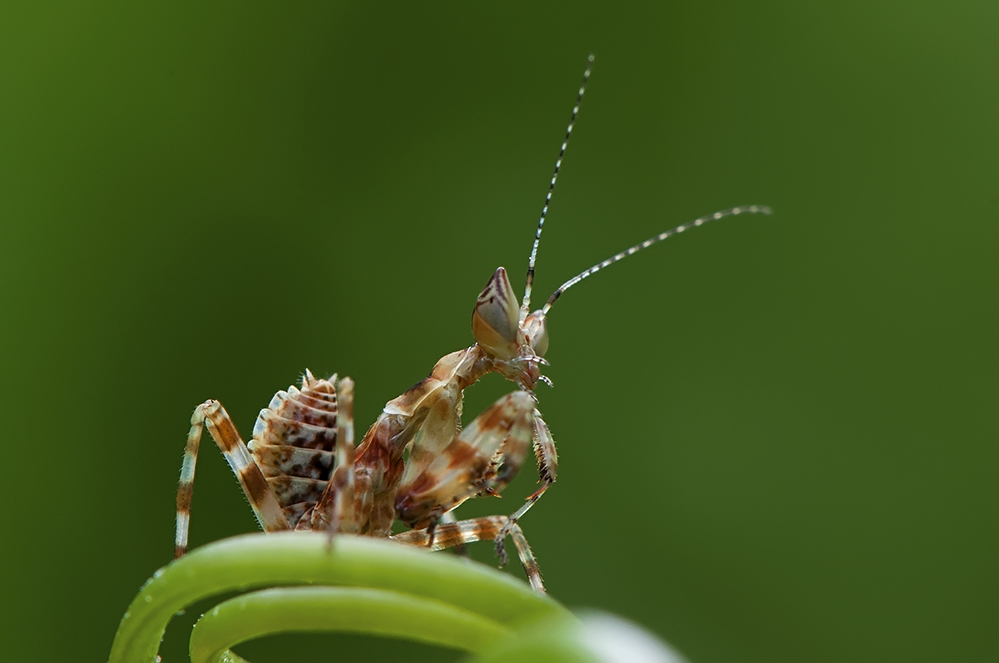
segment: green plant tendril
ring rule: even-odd
[[[418,640],[482,654],[520,629],[546,621],[575,621],[569,612],[555,601],[537,594],[516,578],[487,566],[378,539],[338,535],[330,550],[327,535],[319,533],[286,532],[240,536],[206,545],[161,569],[146,583],[121,620],[108,663],[154,662],[167,624],[176,612],[197,601],[216,594],[270,587],[231,599],[210,610],[195,627],[191,642],[192,662],[244,661],[227,648],[249,639],[289,631],[323,631],[356,632]]]
[[[243,641],[274,633],[336,631],[407,638],[481,653],[512,632],[497,622],[442,602],[385,590],[347,587],[298,587],[262,590],[221,603],[201,618],[192,633],[190,647],[192,663],[211,663],[219,660],[226,650]]]

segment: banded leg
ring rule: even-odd
[[[266,531],[289,530],[289,524],[273,492],[260,469],[256,464],[227,413],[218,401],[209,400],[197,407],[192,416],[178,490],[175,543],[175,557],[181,557],[187,552],[191,506],[196,463],[203,428],[207,426],[210,435],[220,449],[240,484],[261,527]]]
[[[535,399],[528,391],[516,391],[502,398],[476,418],[460,434],[454,435],[455,408],[435,406],[428,415],[424,425],[413,438],[413,451],[399,485],[395,501],[396,517],[411,528],[422,529],[435,522],[443,515],[469,498],[488,490],[494,473],[494,457],[504,449],[526,448],[532,438],[532,421]],[[434,456],[417,452],[432,445],[440,449]]]
[[[353,394],[354,382],[349,378],[344,378],[337,383],[336,392],[339,409],[335,468],[311,519],[313,530],[329,531],[331,541],[334,534],[339,532],[356,533],[360,527],[355,509],[355,476],[354,463],[355,457],[353,411]]]
[[[554,439],[546,423],[536,408],[534,414],[534,427],[533,444],[538,466],[541,487],[527,498],[526,502],[513,514],[509,516],[509,526],[514,525],[540,498],[544,493],[556,480],[558,460]],[[506,555],[503,543],[505,535],[496,538],[496,552],[505,565]],[[493,489],[498,493],[507,484],[497,481],[498,487]],[[504,476],[501,471],[496,474],[498,480]],[[504,462],[500,467],[500,471],[507,462],[504,458]]]
[[[531,587],[539,593],[545,593],[540,571],[523,531],[517,523],[504,516],[488,516],[480,518],[437,524],[432,543],[426,529],[409,531],[395,535],[391,538],[404,544],[427,547],[435,551],[479,541],[490,540],[497,540],[509,534],[513,541]]]
[[[522,516],[556,480],[558,461],[555,443],[550,430],[536,408],[533,413],[534,430],[533,435],[533,446],[538,466],[539,480],[542,485],[534,494],[527,498],[528,504],[517,511],[516,517]],[[526,445],[517,443],[513,440],[508,440],[504,445],[494,478],[489,483],[487,492],[500,493],[516,475],[521,467],[526,456]]]
[[[454,515],[454,511],[452,510],[441,515],[437,523],[442,524],[453,524],[459,521]],[[469,553],[466,545],[460,543],[453,546],[452,547],[454,554],[462,557],[468,557]]]

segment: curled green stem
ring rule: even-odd
[[[240,642],[275,633],[335,631],[405,638],[481,653],[511,633],[510,629],[493,620],[443,602],[387,590],[349,587],[297,587],[261,590],[223,602],[201,617],[192,634],[190,645],[192,663],[213,663],[222,659],[228,649]]]
[[[244,595],[215,606],[197,626],[191,641],[192,661],[242,661],[227,648],[248,639],[291,630],[360,632],[419,640],[480,653],[518,628],[553,619],[574,619],[562,605],[529,589],[522,581],[486,566],[377,539],[339,535],[331,548],[324,533],[286,533],[244,535],[204,546],[156,572],[133,601],[120,624],[108,663],[155,662],[159,645],[171,616],[194,602],[221,593],[262,588],[281,588]],[[338,610],[325,609],[332,605],[342,606]]]

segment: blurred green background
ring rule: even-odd
[[[247,437],[257,411],[306,368],[356,379],[358,427],[370,425],[384,403],[423,377],[441,355],[471,344],[469,318],[476,296],[497,265],[506,265],[518,290],[543,197],[588,51],[598,59],[555,197],[539,259],[537,297],[612,252],[702,214],[744,203],[772,204],[775,216],[730,219],[670,240],[595,277],[563,297],[550,316],[552,390],[539,386],[541,406],[562,452],[559,482],[523,522],[552,595],[568,605],[614,610],[669,640],[695,662],[997,660],[999,603],[996,400],[999,212],[999,4],[989,2],[423,4],[14,2],[0,6],[0,281],[3,399],[10,453],[3,483],[3,660],[104,660],[121,615],[143,581],[171,557],[175,490],[190,411],[205,398],[219,398]],[[209,441],[199,464],[192,527],[193,545],[256,529],[252,515],[221,456]],[[456,660],[456,652],[363,638],[269,638],[239,650],[256,661],[365,659]],[[529,468],[502,500],[477,500],[460,514],[509,513],[533,490],[534,470]],[[494,375],[468,392],[466,419],[511,387]],[[163,660],[184,660],[193,608],[168,630]],[[488,543],[474,554],[494,564]]]

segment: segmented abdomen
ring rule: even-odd
[[[260,411],[248,447],[274,493],[291,527],[296,528],[305,513],[319,501],[334,468],[337,427],[337,406],[335,390],[336,375],[328,379],[317,379],[307,370],[300,390],[292,386],[286,391],[277,392],[267,408]]]

